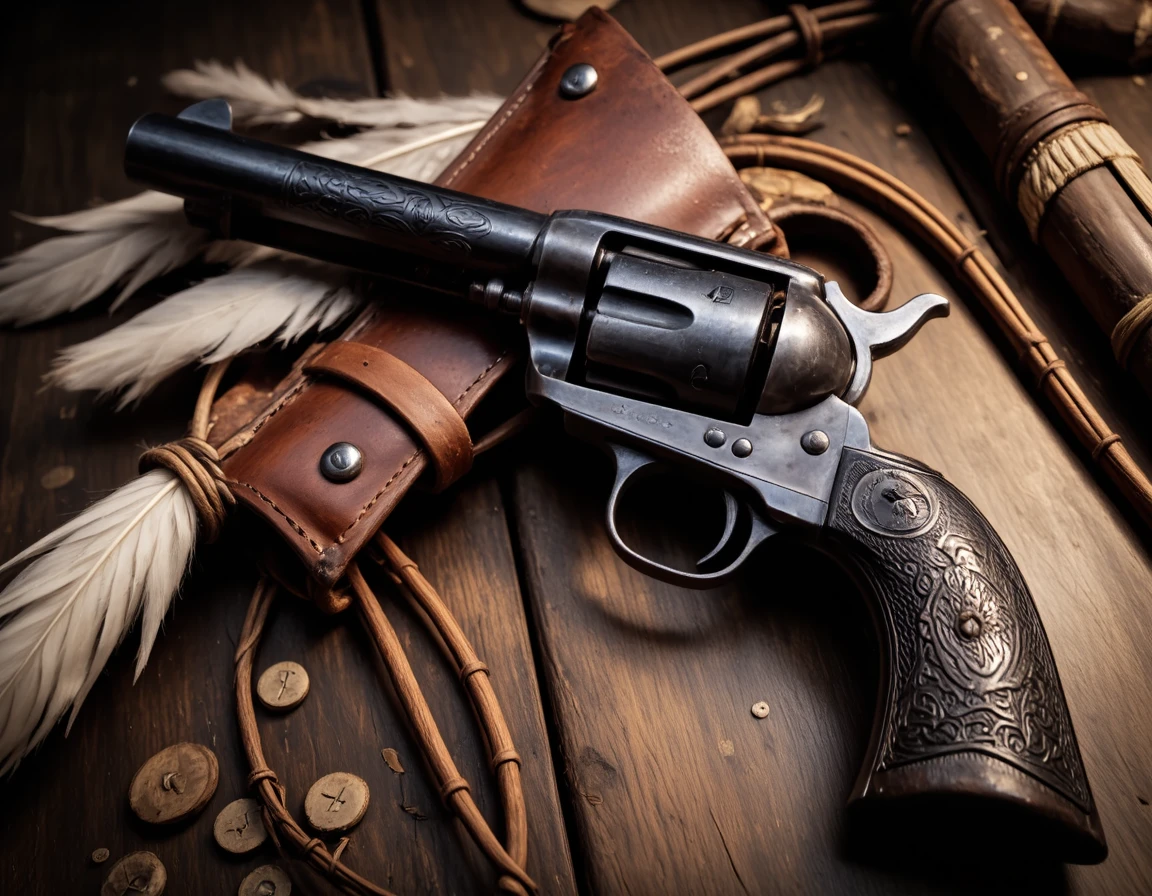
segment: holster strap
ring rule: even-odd
[[[472,441],[464,420],[448,398],[417,370],[385,350],[357,342],[339,341],[330,344],[309,361],[304,370],[311,375],[330,375],[349,382],[390,409],[409,426],[427,453],[435,474],[433,488],[437,491],[444,489],[469,471],[473,461]]]

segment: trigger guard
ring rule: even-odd
[[[636,570],[668,583],[696,589],[709,588],[722,584],[736,574],[745,561],[766,539],[775,534],[776,530],[763,521],[758,514],[750,510],[751,528],[746,544],[730,564],[718,571],[707,573],[691,573],[653,561],[628,546],[619,533],[616,522],[616,510],[618,502],[638,476],[651,467],[661,466],[659,461],[637,450],[612,443],[607,443],[616,461],[616,477],[606,507],[606,525],[609,539],[617,555]],[[729,533],[725,533],[721,546],[727,541]]]

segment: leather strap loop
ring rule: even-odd
[[[441,491],[468,472],[473,462],[472,442],[465,423],[453,404],[418,371],[387,351],[357,342],[340,341],[330,344],[309,361],[304,369],[306,373],[334,376],[352,383],[388,407],[410,427],[426,451],[435,473],[434,490]]]

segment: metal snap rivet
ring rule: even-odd
[[[769,704],[764,701],[758,701],[752,705],[751,710],[752,715],[757,718],[760,719],[766,718],[769,714],[770,710]]]
[[[578,63],[568,68],[564,73],[559,84],[559,94],[566,99],[579,99],[592,92],[598,84],[598,72],[592,65],[585,63]]]
[[[753,448],[752,444],[748,439],[742,438],[734,442],[732,446],[732,453],[739,458],[744,458],[752,454]]]
[[[726,440],[726,436],[724,432],[718,428],[712,427],[705,432],[704,437],[704,441],[709,447],[716,448],[723,446]]]
[[[800,441],[803,449],[811,455],[818,455],[824,453],[828,448],[830,444],[829,438],[825,432],[818,430],[814,430],[806,433],[802,436]]]
[[[323,453],[320,463],[321,473],[330,481],[340,483],[350,481],[359,475],[363,467],[363,455],[358,447],[348,442],[339,442],[332,445]]]

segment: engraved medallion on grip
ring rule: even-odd
[[[939,510],[939,505],[921,480],[913,474],[894,469],[877,469],[862,477],[853,492],[852,509],[857,520],[867,528],[879,534],[912,537],[924,532],[934,524]]]

